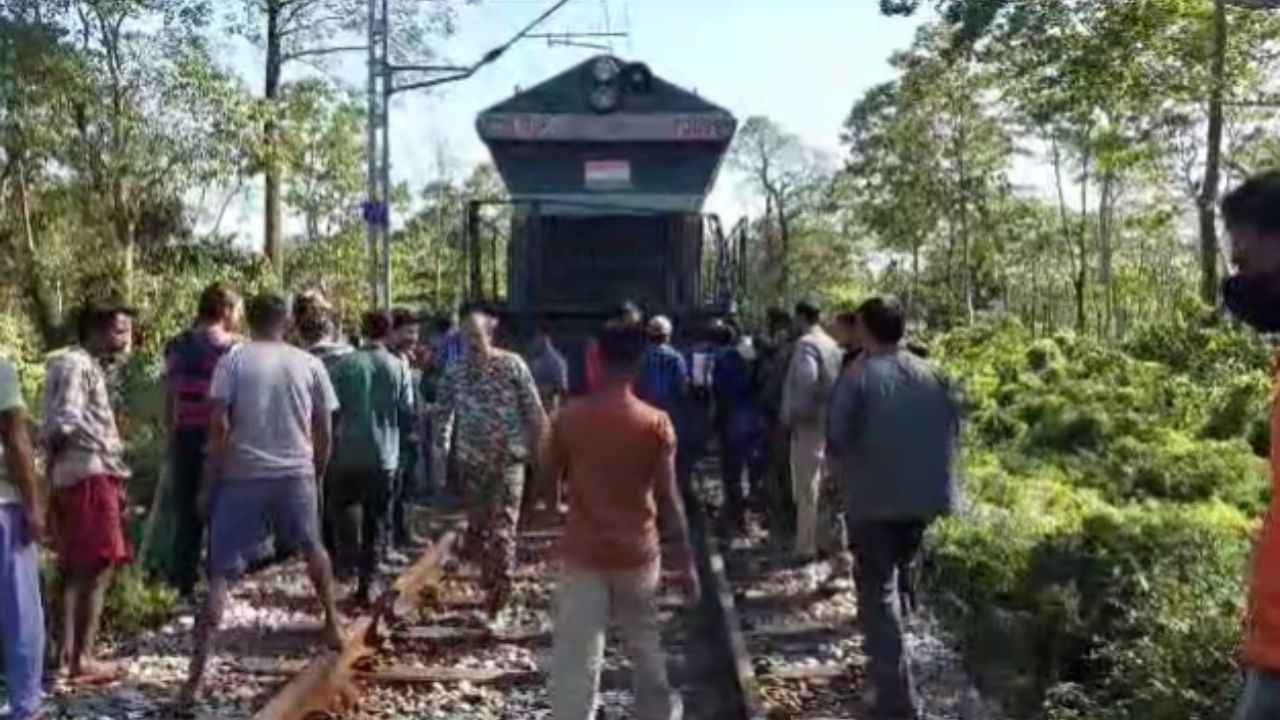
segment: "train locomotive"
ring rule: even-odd
[[[590,331],[622,301],[635,301],[648,312],[668,314],[686,327],[693,318],[726,312],[732,299],[723,282],[727,273],[723,247],[710,263],[706,241],[720,225],[702,211],[738,125],[735,117],[726,110],[653,74],[646,65],[603,54],[581,63],[480,113],[475,124],[505,185],[512,209],[506,260],[506,311],[515,326],[527,330],[537,318],[546,318],[569,361],[577,385],[581,383],[582,346]]]

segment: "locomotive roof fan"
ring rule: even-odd
[[[652,89],[653,75],[646,64],[638,62],[627,64],[623,70],[624,83],[628,92],[639,94],[649,93]]]
[[[618,111],[623,92],[634,94],[646,94],[652,92],[653,76],[646,64],[637,62],[623,65],[618,59],[611,56],[601,56],[593,61],[589,67],[590,87],[588,93],[588,98],[592,108],[598,113],[606,114]]]

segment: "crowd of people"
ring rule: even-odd
[[[556,718],[591,717],[607,625],[619,623],[635,668],[639,718],[678,717],[680,702],[667,680],[656,607],[661,565],[679,590],[698,595],[684,509],[698,461],[716,448],[723,478],[720,525],[731,536],[747,532],[754,517],[805,566],[829,558],[837,576],[857,568],[875,688],[883,706],[906,712],[913,702],[902,656],[897,574],[909,566],[928,521],[948,511],[958,412],[942,380],[922,359],[900,347],[907,322],[896,301],[880,298],[835,319],[829,336],[818,307],[802,302],[793,313],[771,309],[764,332],[753,337],[722,318],[696,324],[680,337],[672,320],[624,303],[587,344],[577,383],[547,321],[540,321],[524,356],[499,347],[500,312],[480,304],[431,323],[405,310],[369,312],[356,339],[341,337],[332,309],[319,294],[255,296],[245,303],[233,289],[214,283],[201,294],[192,325],[168,342],[164,354],[169,461],[164,483],[175,530],[166,580],[198,607],[189,676],[178,697],[183,705],[197,699],[229,593],[238,577],[283,559],[301,557],[324,615],[323,640],[336,647],[344,640],[338,597],[348,585],[353,605],[369,605],[385,572],[423,545],[409,522],[413,503],[466,511],[463,557],[478,566],[488,622],[501,626],[510,606],[521,513],[534,506],[565,517],[551,688]],[[112,573],[133,558],[122,521],[128,467],[109,375],[131,349],[135,313],[124,306],[93,304],[78,314],[78,343],[48,364],[37,447],[32,447],[15,367],[0,361],[0,614],[12,718],[25,720],[38,712],[45,659],[45,627],[35,547],[48,534],[60,577],[54,666],[69,683],[109,683],[123,672],[94,654]],[[901,479],[890,485],[870,481],[887,473]]]
[[[467,513],[463,557],[478,566],[488,622],[501,626],[511,603],[521,513],[534,506],[565,516],[549,690],[557,720],[588,720],[593,714],[607,627],[617,624],[634,667],[637,718],[665,720],[681,716],[680,700],[667,679],[657,608],[661,571],[687,596],[699,593],[684,511],[700,461],[717,451],[720,471],[719,530],[730,538],[759,530],[811,575],[855,583],[867,658],[868,702],[874,716],[894,720],[920,716],[903,640],[903,616],[914,607],[913,563],[929,523],[953,511],[960,409],[951,389],[918,345],[907,345],[907,314],[894,298],[877,297],[828,320],[814,303],[768,311],[760,333],[746,333],[731,319],[711,319],[680,331],[670,318],[624,303],[587,344],[578,383],[548,321],[540,321],[524,356],[499,346],[500,312],[478,305],[431,323],[405,310],[368,312],[356,338],[343,339],[325,299],[307,292],[290,303],[270,292],[244,302],[234,290],[216,283],[201,295],[193,323],[165,346],[165,425],[170,440],[167,485],[175,531],[168,582],[198,606],[189,677],[178,696],[184,706],[198,697],[229,591],[244,574],[285,558],[301,557],[324,614],[323,641],[340,647],[345,629],[338,596],[348,584],[353,605],[369,605],[385,572],[424,544],[412,529],[410,507],[417,502]],[[46,629],[36,547],[47,538],[59,573],[53,666],[68,683],[104,683],[120,678],[123,670],[95,656],[107,589],[116,570],[133,559],[122,521],[128,468],[109,374],[130,351],[135,313],[123,306],[94,304],[78,314],[76,345],[52,358],[46,373],[40,425],[32,442],[16,370],[0,360],[0,620],[11,718],[38,717],[46,659]],[[1240,271],[1225,291],[1233,311],[1262,330],[1276,326],[1268,281],[1278,226],[1254,195],[1276,187],[1246,185],[1224,206]],[[1251,720],[1277,696],[1269,665],[1268,566],[1258,565],[1251,623],[1249,684],[1239,717]]]
[[[618,624],[634,667],[638,719],[671,720],[682,712],[665,670],[656,602],[662,569],[690,597],[699,594],[684,511],[699,461],[716,448],[721,471],[720,530],[730,536],[751,532],[755,521],[803,567],[829,559],[829,580],[851,575],[857,588],[872,716],[892,720],[920,717],[903,643],[902,616],[914,603],[910,571],[928,525],[953,510],[960,411],[950,388],[919,346],[906,344],[907,317],[897,300],[880,296],[825,322],[820,308],[810,303],[768,311],[761,333],[747,334],[733,321],[710,320],[681,332],[670,319],[625,303],[586,346],[581,382],[574,382],[548,322],[540,322],[527,358],[499,347],[500,314],[481,305],[429,323],[405,310],[369,312],[355,341],[343,341],[323,297],[303,293],[292,304],[270,292],[243,302],[234,290],[216,283],[202,293],[192,325],[165,348],[165,426],[169,434],[168,488],[176,529],[169,583],[193,601],[203,586],[189,675],[178,700],[189,704],[201,690],[210,649],[232,584],[247,572],[284,558],[301,557],[324,613],[324,641],[340,645],[344,630],[337,595],[349,580],[354,604],[369,603],[386,566],[422,545],[410,523],[410,504],[460,505],[468,515],[464,554],[479,567],[489,620],[499,625],[510,601],[521,510],[538,505],[565,515],[550,685],[556,720],[591,719],[608,624]],[[130,475],[109,373],[131,349],[135,313],[124,306],[93,304],[77,314],[77,344],[52,358],[46,371],[40,426],[33,439],[15,366],[0,360],[0,636],[11,719],[28,720],[40,716],[47,638],[36,546],[47,540],[59,574],[53,666],[69,683],[109,683],[122,671],[95,656],[106,594],[116,570],[133,558],[123,525],[124,485]],[[1280,332],[1280,173],[1244,182],[1222,204],[1237,271],[1223,285],[1228,310],[1262,332]],[[1253,571],[1246,647],[1247,679],[1236,719],[1259,720],[1280,714],[1280,531],[1274,506],[1262,525]]]

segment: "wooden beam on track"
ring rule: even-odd
[[[370,611],[360,616],[347,626],[342,650],[325,652],[310,663],[290,681],[254,716],[254,720],[304,720],[312,714],[326,712],[338,703],[351,704],[358,696],[358,689],[354,681],[356,663],[375,655],[379,641],[379,626],[384,619],[405,617],[417,607],[424,589],[439,578],[459,531],[452,528],[447,530],[423,554],[420,559],[401,574],[390,588],[379,597]]]

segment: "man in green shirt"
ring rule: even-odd
[[[349,533],[358,528],[359,539],[337,538],[341,564],[358,568],[357,602],[367,605],[378,562],[386,554],[393,487],[400,461],[401,433],[414,422],[413,390],[407,366],[389,350],[386,343],[393,329],[392,317],[384,311],[368,313],[363,322],[364,346],[341,359],[331,368],[331,379],[342,410],[326,496],[333,526],[338,533]],[[352,516],[359,513],[358,523]]]

